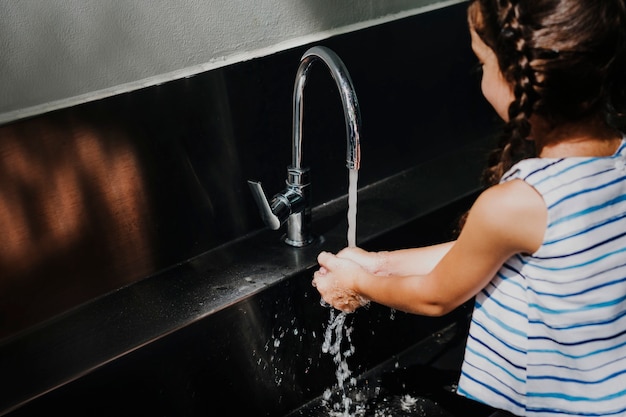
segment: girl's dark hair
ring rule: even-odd
[[[604,116],[610,123],[623,117],[626,105],[626,0],[471,0],[468,11],[470,25],[480,37],[496,54],[501,72],[513,88],[514,99],[508,110],[509,119],[505,126],[500,144],[490,159],[483,179],[487,185],[496,184],[512,165],[522,159],[534,156],[533,142],[526,139],[530,133],[530,116],[537,115],[550,126]]]

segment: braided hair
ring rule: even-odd
[[[499,145],[490,157],[483,178],[486,185],[497,184],[504,173],[518,161],[535,155],[534,143],[527,139],[531,133],[531,117],[537,115],[550,127],[559,124],[603,117],[614,125],[623,119],[626,106],[626,0],[471,0],[468,11],[469,22],[478,35],[496,54],[501,72],[512,87],[514,98],[508,109],[508,116]]]

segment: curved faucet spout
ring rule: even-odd
[[[345,66],[341,60],[332,50],[319,46],[308,49],[302,57],[297,71],[293,94],[293,125],[292,148],[292,164],[288,167],[287,186],[283,192],[275,195],[269,203],[259,181],[248,181],[251,190],[258,205],[262,217],[267,225],[274,230],[278,229],[283,223],[287,221],[287,231],[283,241],[292,246],[299,247],[307,245],[314,240],[311,233],[311,202],[308,168],[302,166],[303,97],[308,73],[314,61],[320,60],[324,62],[329,70],[338,88],[342,101],[346,126],[347,146],[346,164],[348,169],[357,171],[360,167],[360,133],[361,117],[358,102],[351,78]]]
[[[354,87],[348,71],[341,59],[330,49],[320,46],[315,46],[306,51],[302,58],[296,74],[293,95],[293,124],[292,147],[292,167],[296,169],[302,169],[302,143],[304,90],[307,80],[307,75],[313,63],[317,60],[323,61],[329,70],[337,86],[342,101],[346,128],[347,148],[346,163],[348,169],[360,169],[360,133],[361,119],[360,110]]]

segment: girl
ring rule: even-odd
[[[443,315],[475,296],[475,304],[458,390],[460,394],[520,416],[626,416],[626,139],[615,127],[626,103],[626,0],[474,0],[469,3],[468,16],[473,49],[482,67],[482,93],[505,123],[502,143],[484,174],[488,186],[471,207],[456,241],[428,247],[373,253],[357,248],[347,248],[336,254],[319,253],[319,268],[312,281],[326,302],[348,313],[370,300],[399,310],[426,315]]]

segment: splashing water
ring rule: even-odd
[[[351,340],[352,327],[346,327],[345,323],[348,313],[338,311],[331,308],[329,321],[325,332],[324,341],[322,345],[322,352],[331,355],[336,366],[336,375],[338,390],[342,397],[334,403],[331,402],[332,392],[329,388],[326,390],[323,397],[326,404],[331,410],[331,416],[336,417],[347,417],[351,416],[352,399],[348,395],[348,388],[356,386],[356,378],[352,377],[352,372],[349,368],[347,360],[353,354],[355,350]],[[347,345],[346,348],[342,348],[342,344]],[[345,344],[344,341],[344,332],[345,334]]]

